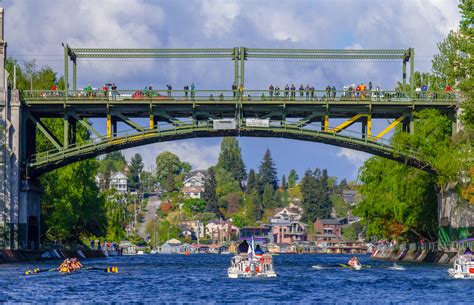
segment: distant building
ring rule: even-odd
[[[286,223],[281,222],[277,224],[272,224],[273,242],[277,244],[289,244],[295,242],[306,241],[307,237],[307,228],[306,230],[307,225],[301,222],[297,221],[289,221]]]
[[[340,238],[342,234],[342,227],[348,223],[347,218],[331,219],[322,219],[318,218],[314,221],[313,226],[313,228],[317,235],[318,234],[324,234],[337,236],[337,238]]]
[[[202,198],[202,194],[204,191],[204,187],[205,179],[207,175],[207,171],[203,170],[194,170],[196,171],[192,171],[185,176],[184,185],[182,189],[182,191],[185,196],[185,197],[192,198],[198,198],[198,199]]]
[[[343,199],[345,203],[353,205],[356,204],[356,199],[357,191],[353,190],[343,190]]]
[[[298,221],[302,218],[302,214],[299,209],[295,208],[286,207],[284,208],[278,208],[274,209],[274,215],[270,218],[270,223],[275,223],[293,221]]]
[[[207,223],[205,227],[206,233],[212,241],[217,242],[231,241],[232,240],[239,236],[239,228],[234,225],[229,221],[223,221],[215,220]]]
[[[122,193],[127,193],[128,189],[128,180],[127,176],[124,173],[120,172],[116,172],[118,173],[113,173],[110,178],[109,184],[109,188],[113,188],[119,193],[124,194]]]
[[[257,227],[244,227],[240,229],[240,235],[239,239],[241,240],[245,240],[249,241],[253,238],[255,242],[263,243],[266,244],[272,242],[273,242],[273,237],[272,230],[271,226],[267,225],[261,225]]]
[[[176,239],[170,239],[164,244],[160,247],[159,248],[159,252],[165,254],[182,253],[189,252],[193,252],[194,248],[190,245],[185,243],[184,244],[180,241]]]

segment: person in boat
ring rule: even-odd
[[[249,245],[245,239],[238,247],[238,254],[243,253],[247,253],[248,251]]]
[[[360,266],[360,263],[356,256],[354,256],[348,261],[347,265],[349,265],[351,267]]]
[[[261,245],[257,245],[255,248],[255,251],[254,251],[256,255],[263,255],[264,253],[260,246]]]
[[[467,247],[464,252],[464,255],[474,255],[474,251],[473,253],[472,250],[468,247]]]
[[[71,262],[70,259],[65,259],[58,268],[58,271],[61,273],[70,273],[72,270]]]

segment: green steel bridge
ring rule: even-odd
[[[15,87],[15,75],[13,75],[13,88],[3,96],[2,112],[5,148],[2,154],[6,172],[4,181],[6,214],[2,240],[11,248],[30,247],[39,241],[39,207],[40,189],[37,177],[47,172],[74,162],[116,150],[153,143],[196,137],[244,136],[255,137],[275,137],[323,143],[358,150],[401,162],[432,173],[434,169],[419,157],[416,151],[403,147],[394,147],[386,137],[398,126],[407,132],[415,133],[414,112],[433,107],[451,118],[455,129],[459,98],[453,92],[415,92],[413,82],[407,83],[407,64],[412,76],[414,69],[414,49],[396,50],[269,49],[244,48],[184,49],[96,49],[72,48],[64,45],[64,66],[65,88],[54,90],[18,91]],[[215,89],[211,90],[93,90],[77,88],[77,63],[84,58],[171,58],[224,58],[234,62],[233,77],[238,90]],[[307,90],[248,90],[249,86],[244,86],[245,60],[254,58],[324,60],[401,60],[401,90],[335,91]],[[49,130],[46,120],[61,119],[63,127],[62,136]],[[85,128],[90,136],[87,141],[77,141],[77,126]],[[37,147],[36,139],[40,134],[48,140],[46,147]],[[386,122],[384,127],[375,132],[374,121]],[[69,88],[69,66],[72,61],[72,86]],[[118,129],[124,123],[130,130]]]

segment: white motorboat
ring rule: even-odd
[[[276,277],[277,275],[273,269],[272,256],[269,254],[257,255],[253,258],[249,258],[249,256],[245,254],[241,254],[233,257],[231,261],[231,265],[228,269],[228,278],[251,277]]]
[[[474,279],[474,254],[465,254],[463,255],[458,255],[458,258],[455,260],[453,268],[448,269],[448,273],[452,278],[459,279]]]
[[[273,262],[272,255],[267,253],[264,254],[259,252],[255,253],[253,240],[252,238],[252,243],[248,247],[247,253],[244,252],[239,254],[232,257],[231,261],[231,265],[228,269],[228,278],[237,278],[242,277],[246,278],[255,277],[276,277],[277,275],[273,268]],[[247,247],[247,243],[245,242],[245,243]]]

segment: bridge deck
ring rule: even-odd
[[[439,94],[437,98],[416,96],[412,98],[400,93],[390,92],[366,94],[366,96],[337,92],[335,96],[329,96],[324,92],[316,92],[315,97],[307,96],[303,91],[303,96],[290,96],[270,96],[269,92],[253,90],[245,97],[246,90],[240,99],[237,93],[227,90],[217,90],[207,91],[197,91],[194,95],[180,91],[164,92],[157,91],[145,96],[142,91],[117,91],[116,94],[97,92],[87,96],[83,93],[70,93],[67,98],[59,92],[43,91],[33,92],[27,91],[23,93],[23,101],[31,112],[41,114],[42,117],[62,117],[65,109],[83,117],[106,117],[108,108],[131,117],[148,117],[150,112],[162,111],[174,116],[199,116],[199,112],[219,118],[226,117],[233,117],[237,109],[241,109],[243,117],[261,117],[273,112],[284,113],[286,117],[302,117],[312,114],[325,114],[330,113],[332,118],[345,118],[361,113],[371,113],[374,118],[393,118],[408,112],[417,111],[427,108],[435,108],[444,113],[452,112],[457,102],[456,97],[452,95]]]

